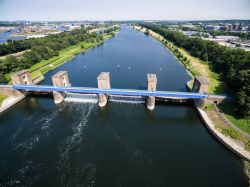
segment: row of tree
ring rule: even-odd
[[[10,54],[14,52],[21,52],[19,51],[27,50],[22,56],[21,58],[17,58],[13,55],[9,55],[3,59],[0,59],[0,82],[7,82],[4,75],[8,73],[17,71],[29,68],[33,65],[44,59],[48,59],[54,56],[59,55],[59,50],[64,49],[72,45],[74,45],[84,41],[88,42],[87,43],[103,41],[104,39],[102,35],[95,33],[89,34],[84,28],[80,29],[74,30],[70,32],[65,32],[58,34],[49,36],[44,38],[30,39],[25,40],[21,41],[9,41],[5,44],[0,44],[0,51],[4,54]],[[80,46],[83,48],[85,46]]]
[[[48,36],[43,38],[35,38],[23,40],[16,41],[12,40],[8,40],[7,43],[4,43],[0,45],[0,56],[6,55],[30,49],[35,46],[46,46],[54,50],[58,50],[62,49],[71,45],[77,44],[78,42],[86,40],[92,37],[96,38],[97,34],[96,33],[88,34],[86,30],[84,29],[78,29],[70,32],[64,32],[59,34],[53,35]]]
[[[174,31],[161,27],[161,25],[147,24],[144,23],[140,25],[154,31],[158,33],[168,40],[172,42],[176,45],[185,49],[190,52],[194,56],[199,58],[202,60],[207,62],[214,71],[218,72],[225,83],[236,99],[237,110],[240,115],[245,116],[250,116],[250,52],[245,51],[240,49],[233,49],[226,47],[220,45],[212,41],[204,40],[200,38],[196,37],[188,37],[180,32]]]

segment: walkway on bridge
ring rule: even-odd
[[[39,92],[54,92],[52,91],[71,93],[79,93],[106,94],[120,95],[135,96],[148,96],[159,97],[181,99],[203,99],[207,97],[208,97],[208,95],[200,93],[183,92],[163,91],[151,91],[143,90],[123,89],[113,89],[115,88],[109,89],[90,88],[88,87],[60,87],[56,86],[38,85],[14,85],[11,87],[15,90]]]

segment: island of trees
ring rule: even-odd
[[[177,31],[173,31],[162,25],[157,25],[148,23],[144,23],[140,25],[155,32],[163,36],[167,40],[173,42],[177,46],[183,48],[189,52],[192,56],[197,57],[209,64],[212,70],[220,74],[221,78],[224,82],[231,93],[234,97],[238,114],[242,116],[249,117],[250,115],[250,52],[245,51],[241,49],[232,49],[227,47],[221,46],[214,42],[206,40],[196,37],[189,37]]]

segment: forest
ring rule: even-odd
[[[47,36],[48,37],[41,38],[27,39],[18,41],[8,40],[7,43],[0,44],[0,56],[8,55],[4,58],[0,59],[0,83],[6,82],[5,75],[6,74],[28,68],[44,59],[48,59],[54,56],[59,56],[59,51],[68,47],[79,43],[85,41],[88,43],[97,41],[101,41],[104,39],[102,35],[94,32],[90,34],[85,28],[80,28],[82,29],[78,29],[68,32],[63,32],[59,34]],[[10,54],[20,52],[25,51],[20,59]],[[118,28],[114,27],[104,31],[110,33]]]
[[[158,33],[168,40],[172,42],[177,46],[183,48],[188,51],[192,55],[199,58],[204,61],[208,63],[212,70],[220,74],[221,78],[226,85],[230,93],[234,96],[238,114],[242,116],[250,117],[250,52],[239,49],[234,49],[222,46],[212,41],[204,40],[198,37],[189,37],[177,31],[173,31],[159,25],[143,23],[139,25]]]

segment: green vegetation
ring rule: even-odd
[[[2,103],[4,100],[5,98],[6,100],[7,96],[3,95],[0,94],[0,106],[1,108]]]
[[[179,58],[183,58],[179,52],[178,48],[185,49],[190,55],[195,57],[207,64],[207,68],[211,70],[211,73],[209,78],[213,77],[216,82],[221,77],[226,84],[228,90],[232,93],[236,100],[235,105],[237,110],[237,114],[243,116],[250,116],[250,86],[249,82],[250,78],[250,53],[240,49],[231,49],[227,47],[221,46],[215,42],[204,40],[196,37],[190,38],[179,32],[170,30],[159,25],[147,24],[141,24],[141,26],[154,31],[162,36],[167,40],[173,42],[171,43],[179,47],[174,50],[174,54]],[[209,91],[216,92],[224,87],[220,84],[218,84],[219,87]],[[197,72],[193,71],[192,67],[188,66],[188,63],[187,67],[193,74],[197,74]],[[212,84],[217,83],[210,80]],[[200,68],[193,68],[197,70]],[[216,77],[218,78],[216,81]]]
[[[111,29],[108,29],[105,33],[101,35],[94,32],[90,34],[84,28],[80,29],[74,30],[70,32],[64,32],[59,34],[53,35],[43,38],[31,39],[20,41],[8,41],[7,44],[0,44],[0,56],[23,50],[29,49],[28,51],[24,52],[21,58],[17,58],[13,55],[9,55],[5,58],[0,60],[0,82],[8,82],[10,79],[10,73],[18,71],[24,69],[29,69],[32,74],[32,77],[35,77],[48,71],[54,68],[76,55],[88,49],[89,48],[99,44],[108,37],[111,37],[118,28],[115,27]]]
[[[208,105],[205,110],[207,114],[212,121],[215,125],[215,128],[219,131],[226,136],[228,136],[232,138],[233,139],[240,141],[244,144],[246,149],[249,151],[250,149],[250,142],[249,138],[237,131],[227,124],[222,120],[220,115],[215,109],[215,108],[210,105]]]
[[[209,93],[216,94],[221,94],[226,93],[226,89],[223,83],[220,79],[220,78],[219,74],[212,71],[208,63],[207,63],[203,61],[198,58],[194,57],[188,52],[184,49],[178,47],[171,42],[167,40],[160,35],[152,31],[150,31],[150,35],[151,35],[161,42],[175,55],[179,62],[183,64],[193,76],[205,75],[209,80]]]
[[[231,103],[224,103],[219,105],[220,111],[221,109],[228,120],[229,120],[235,125],[239,128],[246,132],[250,134],[250,118],[248,117],[244,118],[238,115],[237,114],[236,109],[235,111],[235,106]]]
[[[29,70],[31,73],[33,79],[38,77],[47,72],[55,68],[68,60],[92,47],[93,47],[103,42],[101,41],[97,42],[96,40],[94,43],[90,43],[82,42],[76,45],[72,46],[69,47],[63,50],[59,51],[59,55],[55,57],[53,57],[47,60],[43,60],[29,68]],[[111,35],[104,35],[103,40],[105,40],[111,37]]]
[[[204,109],[206,109],[204,110],[208,112],[209,111],[215,110],[215,106],[212,104],[207,104]]]
[[[150,34],[149,30],[147,29],[146,28],[145,34],[148,35]]]
[[[228,136],[229,136],[234,139],[239,139],[240,138],[240,134],[238,132],[231,128],[223,128],[222,131],[222,133]]]

